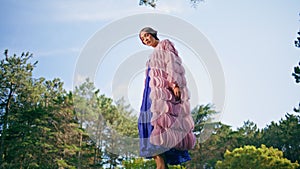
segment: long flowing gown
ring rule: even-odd
[[[180,164],[191,159],[187,150],[192,148],[195,143],[195,138],[192,132],[194,126],[189,110],[189,98],[186,86],[186,82],[184,76],[184,71],[181,65],[181,61],[177,54],[176,50],[171,42],[167,40],[164,40],[159,43],[147,64],[148,66],[146,73],[145,85],[138,123],[140,142],[140,156],[150,158],[156,155],[164,155],[167,163],[173,165]],[[170,90],[166,90],[168,86],[162,84],[166,84],[174,80],[181,88],[181,102],[179,103],[175,101],[174,96]],[[163,68],[158,66],[163,62],[167,64]],[[164,50],[172,52],[165,53]],[[163,48],[164,52],[160,52]],[[160,58],[166,59],[162,61]]]
[[[140,141],[140,156],[142,157],[151,158],[156,155],[160,154],[164,154],[165,156],[166,162],[171,165],[175,165],[183,163],[187,161],[191,160],[190,156],[187,150],[182,150],[184,151],[173,149],[175,148],[168,148],[161,146],[154,145],[150,143],[150,136],[153,129],[153,127],[151,123],[152,114],[150,110],[151,104],[151,100],[149,96],[151,90],[149,86],[150,77],[149,77],[148,73],[150,69],[151,68],[148,68],[145,82],[145,86],[143,96],[142,104],[140,109],[140,113],[138,121],[138,125]]]

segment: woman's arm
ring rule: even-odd
[[[168,40],[164,40],[164,44],[163,49],[166,55],[166,70],[168,74],[169,88],[173,89],[172,90],[176,100],[180,100],[180,85],[182,85],[182,80],[180,80],[183,72],[181,64],[181,60],[178,55],[178,53],[173,44],[173,43]]]

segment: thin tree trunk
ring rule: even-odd
[[[95,146],[94,153],[94,167],[96,165],[97,151],[97,146]]]
[[[82,161],[81,157],[82,145],[82,134],[80,131],[80,135],[79,146],[80,149],[78,155],[78,169],[81,169],[81,159]]]

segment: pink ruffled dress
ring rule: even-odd
[[[187,151],[193,148],[195,144],[195,135],[193,134],[194,122],[190,113],[189,94],[186,84],[185,73],[182,63],[177,51],[169,40],[162,40],[155,48],[147,63],[147,67],[144,94],[139,119],[138,125],[140,140],[140,155],[143,157],[152,157],[159,154],[164,154],[168,164],[178,164],[190,160],[190,157]],[[172,88],[176,85],[179,86],[181,94],[181,99],[175,98]]]

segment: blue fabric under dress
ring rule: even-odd
[[[148,68],[145,82],[145,86],[143,96],[143,98],[138,121],[138,126],[140,142],[140,156],[143,157],[147,158],[151,158],[156,155],[164,155],[166,162],[171,165],[175,165],[183,163],[187,161],[191,160],[190,156],[187,150],[182,151],[172,148],[168,148],[151,144],[150,141],[150,136],[153,129],[153,127],[151,124],[151,120],[152,114],[150,110],[151,105],[151,101],[149,96],[151,90],[149,84],[150,78],[148,74],[150,70],[150,68]]]

